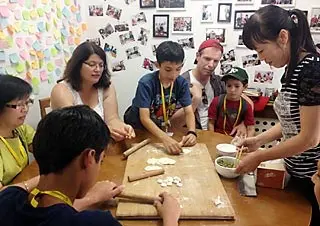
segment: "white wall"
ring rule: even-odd
[[[146,9],[139,9],[139,0],[129,0],[130,4],[125,4],[125,0],[82,0],[81,3],[83,18],[88,24],[88,30],[83,38],[96,38],[100,37],[102,49],[105,42],[117,47],[117,59],[125,61],[126,70],[124,71],[113,73],[112,80],[116,87],[119,107],[119,113],[122,118],[125,109],[131,104],[139,78],[149,72],[141,67],[144,57],[155,59],[152,53],[151,44],[158,44],[166,40],[177,40],[181,38],[194,37],[195,45],[196,49],[205,39],[205,28],[226,28],[226,41],[225,50],[229,50],[235,48],[236,52],[237,65],[241,66],[241,56],[249,54],[254,52],[244,48],[236,48],[238,39],[238,35],[242,33],[242,30],[233,30],[234,14],[234,10],[254,10],[260,7],[260,0],[255,0],[254,5],[235,5],[233,1],[229,0],[222,1],[214,0],[208,1],[190,0],[186,0],[186,11],[158,11],[154,8]],[[171,31],[172,22],[170,17],[169,39],[152,37],[152,20],[153,14],[169,14],[170,16],[193,16],[194,33],[191,35],[172,34]],[[108,23],[115,25],[122,22],[127,22],[136,40],[141,26],[150,30],[149,39],[146,46],[141,45],[138,41],[124,45],[121,45],[118,37],[120,33],[113,33],[105,39],[101,38],[98,29],[103,27]],[[217,23],[218,2],[233,3],[232,8],[232,18],[230,23]],[[213,4],[214,23],[200,23],[201,9],[201,4]],[[310,12],[312,6],[320,6],[319,0],[296,0],[296,8],[309,11],[308,16],[310,20]],[[110,17],[105,15],[105,12],[108,4],[115,6],[122,9],[122,13],[119,21]],[[88,5],[103,5],[104,9],[104,17],[89,17],[88,9]],[[139,46],[139,50],[142,52],[142,56],[131,60],[126,60],[125,49],[134,46]],[[185,50],[186,57],[183,71],[194,67],[193,63],[196,51],[195,49]],[[131,17],[140,12],[145,12],[147,19],[147,23],[138,25],[133,27],[131,24]],[[37,104],[30,111],[27,121],[35,126],[39,118],[39,109]],[[280,88],[279,80],[283,71],[282,69],[274,69],[275,77],[271,85],[259,85],[263,88],[270,87]],[[251,68],[246,68],[251,78],[249,85],[253,87],[258,86],[252,82],[253,76],[255,70],[270,70],[269,66],[262,64],[263,65]],[[40,91],[39,97],[48,96],[50,93],[51,85],[43,84]],[[316,39],[320,43],[320,34],[317,34]],[[110,55],[109,60],[114,60]],[[219,67],[216,72],[219,73]]]

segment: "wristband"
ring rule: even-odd
[[[187,135],[192,134],[196,137],[197,137],[197,135],[195,131],[189,131],[188,130]]]

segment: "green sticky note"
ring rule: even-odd
[[[28,23],[24,21],[22,21],[21,26],[22,31],[27,32],[28,32],[29,28]]]
[[[65,1],[65,5],[70,6],[71,2],[70,0],[65,0],[64,3]]]
[[[44,60],[39,60],[39,68],[43,68],[44,64]]]
[[[8,47],[11,47],[9,48],[13,47],[14,41],[13,42],[13,37],[9,36],[8,38],[7,36],[5,40],[7,41]]]
[[[23,12],[22,10],[22,15],[24,20],[30,20],[31,16],[30,18],[30,12],[26,10],[24,10]]]
[[[16,66],[16,71],[19,73],[23,72],[25,69],[25,64],[21,62],[19,62]]]
[[[47,68],[49,72],[52,72],[54,69],[54,64],[51,62],[50,61],[47,65]]]
[[[57,8],[57,13],[56,11],[57,18],[61,19],[62,15],[62,12],[60,8]]]
[[[55,81],[54,80],[52,73],[51,72],[48,76],[48,83],[51,84]]]
[[[51,7],[48,3],[44,8],[44,10],[46,13],[50,13],[51,11]]]
[[[51,28],[51,24],[47,22],[46,23],[46,29],[48,32]]]
[[[52,49],[51,47],[51,54],[54,58],[58,53],[57,49],[53,47]]]
[[[44,15],[44,10],[42,8],[38,8],[37,11],[37,12],[39,16],[39,17],[43,17]]]
[[[32,0],[25,0],[25,7],[29,9],[33,8],[32,7]]]
[[[40,81],[37,77],[33,77],[31,83],[32,83],[33,91],[34,94],[39,94],[40,89],[39,84],[40,86]]]

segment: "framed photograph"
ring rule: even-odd
[[[273,4],[276,5],[283,7],[294,7],[295,5],[295,0],[261,0],[261,5]]]
[[[174,10],[185,10],[185,0],[158,0],[157,10],[167,10],[165,11]]]
[[[201,11],[201,22],[205,23],[207,22],[211,22],[209,23],[213,22],[213,5],[211,4],[204,4],[203,6],[202,4]]]
[[[311,9],[311,13],[310,26],[310,31],[316,33],[320,33],[320,5],[319,7],[315,7]]]
[[[250,17],[250,16],[254,14],[255,11],[253,10],[240,10],[242,11],[238,10],[240,11],[235,11],[234,22],[234,29],[243,29],[244,26],[247,21]]]
[[[140,8],[155,8],[156,6],[156,0],[140,0]]]
[[[206,28],[206,40],[211,39],[217,39],[219,40],[221,45],[225,45],[226,43],[225,44],[225,39],[226,29],[224,28]]]
[[[235,4],[240,5],[250,5],[254,4],[254,0],[235,0]]]
[[[192,17],[173,17],[173,20],[172,33],[191,34],[192,34]]]
[[[245,44],[244,46],[242,35],[239,35],[238,38],[237,47],[246,48]]]
[[[168,38],[169,36],[169,15],[153,15],[153,37],[163,37]]]
[[[218,6],[218,17],[217,21],[220,22],[231,22],[232,3],[219,3]]]

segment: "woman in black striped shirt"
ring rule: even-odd
[[[243,40],[245,45],[250,49],[257,51],[261,60],[273,67],[279,68],[287,66],[284,74],[281,79],[282,87],[274,104],[274,108],[279,118],[279,123],[267,131],[255,137],[246,139],[243,144],[248,147],[248,150],[254,152],[248,154],[241,162],[236,170],[242,174],[248,172],[255,170],[261,162],[274,159],[284,158],[287,171],[291,176],[291,183],[300,190],[308,199],[312,205],[312,216],[311,225],[320,225],[320,218],[319,207],[313,189],[313,184],[310,178],[317,170],[317,162],[320,158],[320,57],[313,42],[306,17],[302,11],[295,9],[289,11],[274,5],[269,5],[258,10],[250,18],[243,28]],[[282,138],[283,142],[278,145],[263,151],[256,151],[261,145]]]

